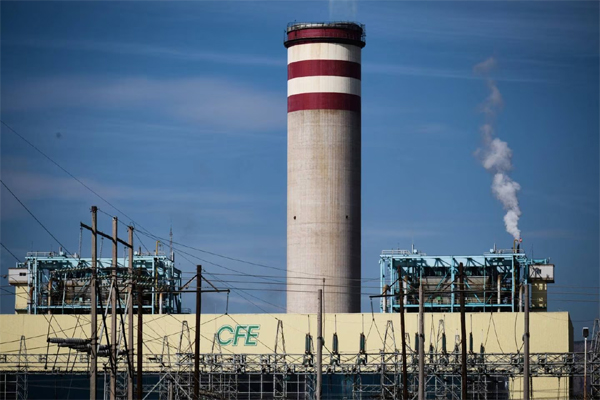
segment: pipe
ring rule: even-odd
[[[128,327],[127,336],[129,365],[128,366],[127,395],[127,400],[133,400],[134,396],[134,368],[133,364],[134,354],[134,318],[133,313],[134,291],[134,274],[133,259],[134,255],[133,240],[134,231],[132,226],[128,226],[128,240],[129,246],[128,253],[129,251],[128,264],[129,284],[127,289],[129,301],[127,305]]]
[[[52,274],[51,274],[48,281],[48,286],[47,288],[48,292],[47,303],[48,309],[47,313],[50,314],[51,314],[51,309],[52,297],[51,299],[52,293]]]
[[[403,303],[404,291],[404,282],[401,282],[399,286],[401,299],[400,304],[400,312],[401,334],[402,343],[401,347],[402,361],[402,400],[409,400],[408,389],[407,361],[406,358],[406,339],[405,318],[404,301]]]
[[[323,349],[322,324],[323,318],[322,313],[323,293],[322,289],[318,289],[318,302],[317,325],[317,348],[316,371],[316,387],[315,396],[316,400],[321,400],[322,390],[322,347]]]
[[[502,275],[500,274],[498,274],[497,279],[497,304],[500,305],[501,303],[501,287]],[[498,307],[498,312],[500,312],[500,307]]]
[[[524,327],[524,397],[523,395],[524,400],[530,400],[530,338],[529,323],[530,325],[529,316],[529,286],[527,283],[525,286],[525,304]]]
[[[467,346],[466,329],[465,312],[466,314],[465,305],[465,294],[464,271],[465,270],[462,261],[459,265],[460,298],[460,312],[461,334],[461,399],[467,399],[468,394],[467,391]]]
[[[141,283],[142,272],[141,267],[137,271],[137,279],[136,283],[137,297],[137,342],[136,344],[137,348],[136,355],[137,359],[136,378],[136,387],[137,399],[143,399],[143,285],[139,284]]]
[[[390,287],[386,284],[383,288],[383,311],[384,313],[388,313],[388,304],[387,295],[389,288]]]
[[[419,340],[417,345],[419,358],[418,359],[419,372],[418,375],[418,400],[425,400],[426,393],[425,392],[425,370],[424,337],[424,300],[425,302],[423,287],[423,281],[424,280],[420,279],[419,284],[419,308],[418,331],[418,336]]]
[[[519,288],[519,312],[523,312],[523,283],[520,283]]]

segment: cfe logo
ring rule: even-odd
[[[232,345],[236,347],[242,338],[243,340],[243,346],[256,346],[259,333],[260,325],[238,325],[234,327],[227,325],[223,325],[217,332],[217,339],[222,346]]]

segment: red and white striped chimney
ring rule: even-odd
[[[287,233],[287,313],[316,313],[318,308],[316,290],[324,287],[324,311],[330,313],[360,312],[361,242],[361,50],[365,45],[364,26],[353,23],[293,23],[287,28],[285,45],[288,49],[288,188]]]

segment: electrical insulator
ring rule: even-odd
[[[333,342],[332,346],[333,348],[333,352],[334,354],[338,354],[338,338],[337,333],[334,333],[333,336]]]
[[[473,352],[473,337],[472,333],[473,332],[469,333],[469,350],[472,354]]]
[[[442,335],[442,352],[445,353],[447,352],[446,340],[446,336],[444,332]]]
[[[361,332],[360,337],[360,352],[364,354],[365,352],[366,354],[366,338],[363,332],[362,334]]]
[[[419,338],[418,333],[415,333],[415,350],[418,355],[419,352]]]
[[[312,343],[312,337],[310,334],[306,334],[305,341],[305,352],[306,354],[310,354],[311,353]]]

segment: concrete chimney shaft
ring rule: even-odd
[[[288,49],[288,189],[287,220],[287,313],[316,313],[318,308],[317,291],[324,286],[324,311],[328,313],[347,313],[360,312],[361,263],[361,49],[365,46],[363,26],[353,23],[296,23],[288,26],[285,45]]]

